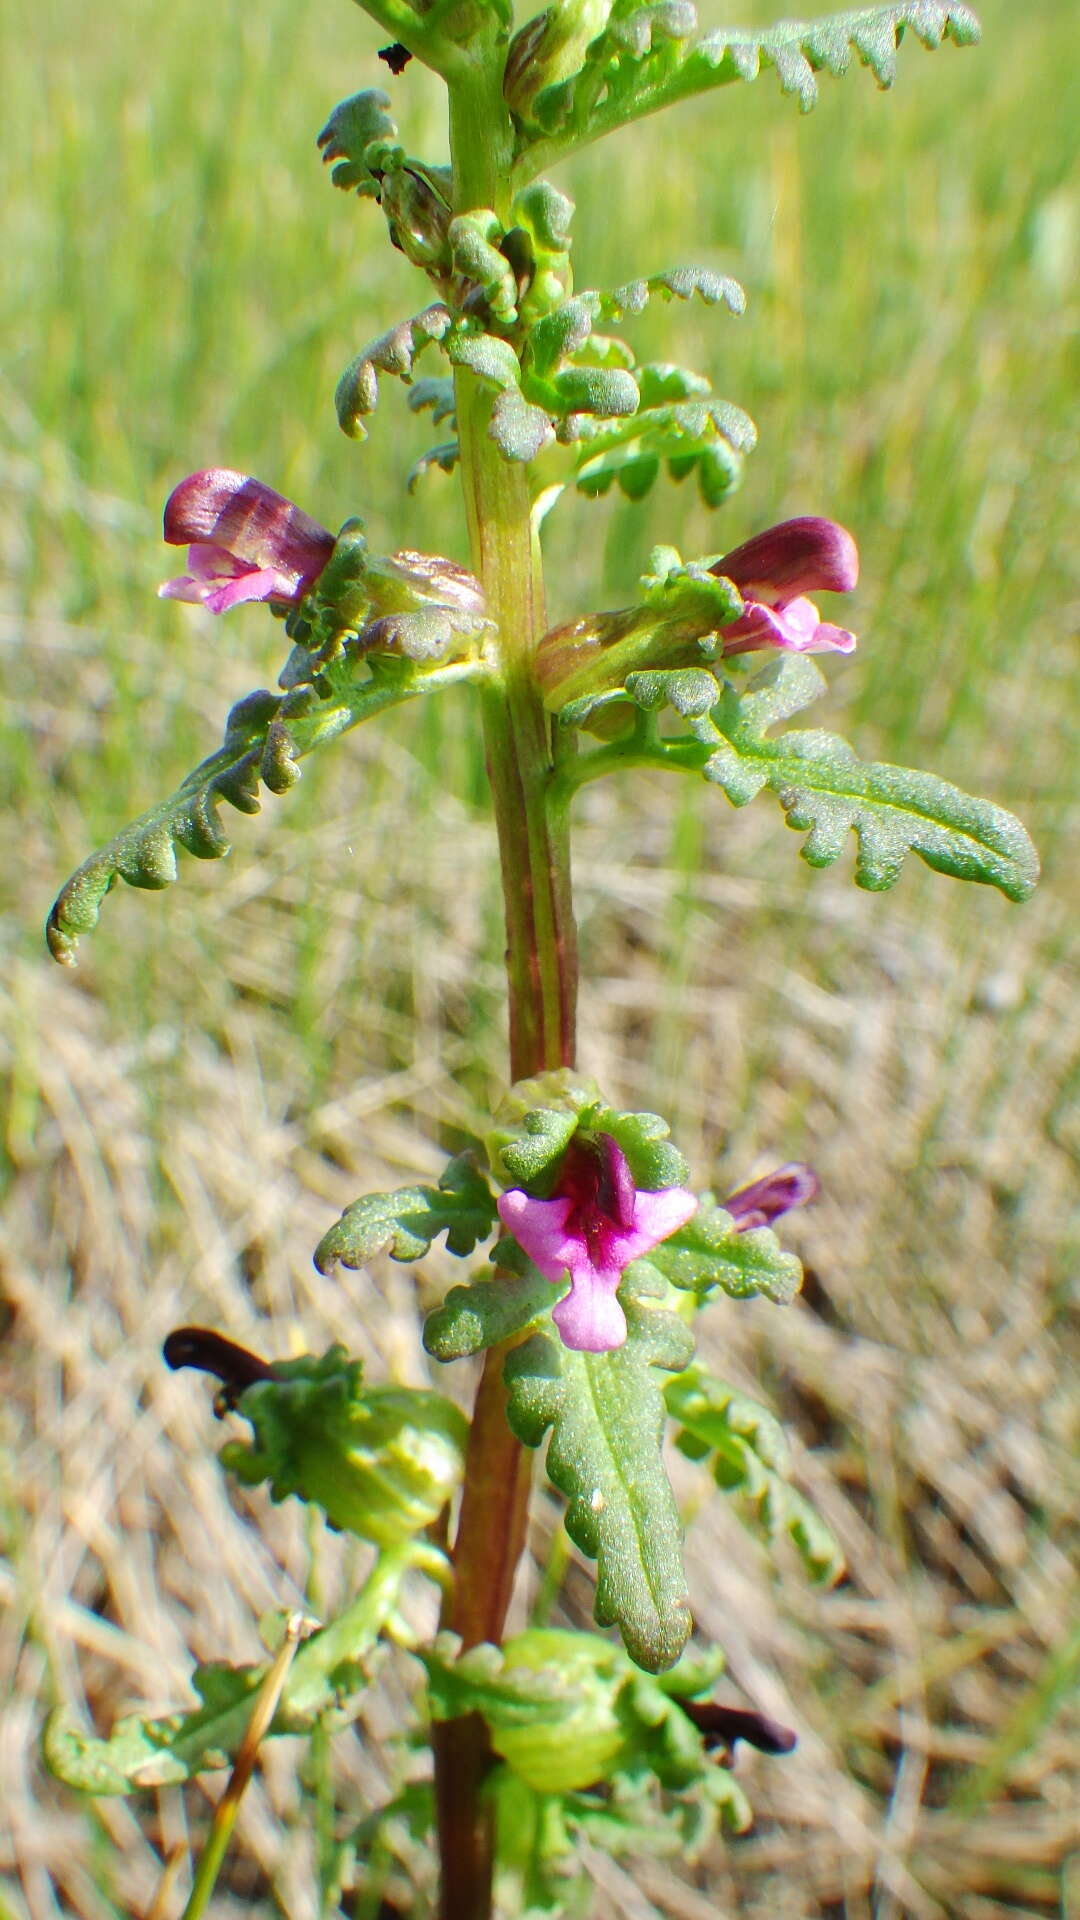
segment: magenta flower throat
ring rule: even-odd
[[[565,1153],[554,1195],[540,1200],[519,1189],[508,1190],[498,1200],[501,1221],[547,1280],[557,1284],[570,1276],[570,1293],[555,1306],[552,1318],[567,1348],[598,1353],[622,1346],[627,1336],[625,1316],[616,1296],[625,1268],[683,1226],[697,1210],[697,1198],[686,1189],[674,1187],[652,1192],[636,1188],[625,1154],[611,1135],[601,1134],[593,1141],[575,1137]]]

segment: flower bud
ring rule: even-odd
[[[612,8],[612,0],[559,0],[545,12],[528,21],[511,40],[504,75],[504,95],[513,113],[529,122],[535,97],[546,88],[570,78],[582,68],[589,45],[603,32]]]
[[[447,234],[452,211],[438,184],[416,164],[406,161],[379,175],[379,199],[388,223],[391,241],[412,262],[438,279],[450,269],[450,253]]]

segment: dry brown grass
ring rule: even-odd
[[[584,1061],[620,1099],[668,1107],[700,1175],[734,1181],[794,1153],[818,1164],[825,1198],[791,1229],[815,1275],[806,1304],[715,1306],[702,1325],[714,1365],[778,1407],[795,1438],[799,1477],[843,1540],[850,1580],[819,1595],[781,1553],[779,1568],[687,1468],[690,1579],[700,1634],[725,1645],[737,1688],[801,1733],[792,1758],[744,1764],[759,1819],[754,1833],[698,1864],[592,1862],[598,1914],[940,1920],[1068,1914],[1067,1866],[1080,1841],[1080,1713],[1077,1708],[1078,1305],[1066,1247],[1077,1157],[1067,902],[1053,884],[1021,915],[984,896],[939,902],[944,883],[915,872],[885,901],[801,873],[769,815],[708,813],[701,873],[690,874],[693,820],[647,784],[588,799],[578,850],[582,939],[591,980],[584,1007]],[[313,1592],[329,1608],[358,1572],[339,1539],[307,1533],[300,1514],[230,1490],[212,1459],[218,1435],[198,1383],[162,1368],[160,1342],[173,1324],[200,1319],[276,1355],[342,1338],[379,1377],[423,1380],[413,1272],[402,1266],[320,1280],[309,1254],[323,1227],[357,1191],[435,1171],[437,1147],[475,1124],[500,1065],[499,980],[489,960],[493,877],[488,829],[453,802],[451,888],[423,805],[390,821],[401,900],[374,869],[344,898],[334,879],[355,824],[355,785],[415,790],[425,779],[402,733],[364,741],[319,779],[293,836],[245,827],[242,856],[160,901],[111,900],[108,927],[73,979],[23,952],[5,968],[0,1014],[7,1187],[3,1210],[5,1555],[0,1574],[2,1912],[33,1920],[147,1911],[164,1853],[200,1828],[207,1802],[200,1787],[86,1808],[43,1776],[36,1749],[44,1711],[62,1699],[104,1730],[118,1712],[183,1703],[192,1659],[258,1657],[258,1616]],[[316,1914],[311,1823],[303,1816],[291,1741],[273,1748],[243,1810],[229,1887],[214,1909]],[[341,1805],[361,1817],[402,1762],[391,1737],[408,1671],[388,1664],[359,1733],[338,1740],[334,1773]],[[150,1006],[116,1007],[99,987],[113,965]],[[574,1618],[587,1603],[585,1574],[572,1570],[565,1599]]]

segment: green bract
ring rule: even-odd
[[[670,1142],[668,1122],[652,1113],[623,1113],[609,1107],[595,1082],[566,1069],[557,1069],[514,1084],[496,1109],[493,1126],[485,1142],[493,1173],[505,1186],[522,1186],[542,1194],[549,1187],[567,1147],[576,1134],[611,1136],[625,1154],[635,1185],[651,1191],[683,1184],[689,1176],[688,1163]]]
[[[464,1652],[455,1636],[442,1633],[425,1656],[432,1712],[438,1720],[478,1711],[488,1721],[493,1749],[525,1784],[538,1793],[565,1795],[644,1769],[669,1789],[683,1790],[722,1770],[708,1755],[697,1729],[678,1704],[706,1694],[723,1670],[723,1657],[718,1651],[686,1657],[661,1677],[644,1676],[621,1647],[589,1633],[535,1627],[510,1638],[500,1649],[486,1643]]]
[[[554,783],[567,803],[578,787],[618,768],[648,764],[699,773],[740,807],[765,790],[776,794],[790,827],[807,834],[802,857],[815,868],[835,864],[853,831],[858,841],[855,883],[873,892],[895,885],[909,851],[940,872],[994,886],[1012,900],[1022,901],[1032,893],[1039,876],[1038,856],[1022,823],[1003,809],[922,771],[860,761],[846,740],[825,731],[788,731],[771,738],[772,730],[826,690],[822,674],[808,657],[788,654],[770,662],[743,688],[725,677],[691,669],[632,671],[618,685],[617,646],[605,654],[601,644],[570,684],[580,685],[586,673],[594,690],[574,698],[559,713],[564,725],[591,726],[597,714],[618,731],[611,744],[563,763]],[[688,721],[683,735],[661,733],[660,714],[668,705]],[[690,622],[686,647],[702,645]]]
[[[363,1388],[361,1367],[336,1346],[321,1358],[277,1363],[274,1379],[247,1388],[236,1407],[253,1428],[252,1443],[230,1442],[220,1451],[223,1464],[248,1486],[267,1480],[274,1501],[294,1495],[320,1506],[333,1526],[347,1530],[383,1548],[395,1546],[425,1529],[437,1518],[459,1485],[468,1430],[463,1414],[453,1403],[430,1391],[390,1386]]]
[[[675,1316],[626,1301],[627,1344],[602,1354],[574,1353],[546,1333],[538,1333],[510,1353],[505,1370],[511,1428],[528,1445],[537,1447],[551,1429],[546,1465],[550,1481],[568,1497],[566,1529],[583,1552],[597,1560],[596,1619],[600,1625],[617,1624],[633,1660],[653,1673],[672,1667],[685,1646],[692,1624],[681,1554],[682,1526],[661,1458],[664,1407],[655,1369],[681,1371],[692,1356],[693,1337]]]
[[[440,1233],[446,1232],[448,1249],[462,1257],[472,1252],[477,1242],[489,1234],[495,1219],[495,1204],[489,1186],[468,1152],[450,1162],[437,1187],[418,1186],[364,1196],[349,1207],[338,1222],[323,1237],[316,1250],[315,1262],[320,1271],[328,1273],[337,1262],[356,1269],[384,1251],[400,1261],[420,1258]]]

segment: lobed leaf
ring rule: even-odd
[[[406,490],[412,494],[426,475],[436,469],[445,473],[453,472],[460,459],[459,441],[455,440],[431,447],[413,463],[406,478]]]
[[[790,1303],[802,1284],[802,1268],[798,1257],[783,1247],[769,1227],[740,1232],[731,1216],[708,1194],[703,1194],[696,1214],[682,1227],[649,1253],[646,1264],[658,1270],[674,1287],[705,1295],[718,1286],[732,1298],[747,1298],[760,1294],[780,1305]]]
[[[45,1725],[42,1751],[49,1771],[71,1788],[96,1795],[119,1795],[182,1781],[229,1764],[246,1732],[254,1700],[268,1669],[266,1664],[234,1668],[220,1662],[197,1667],[191,1683],[201,1703],[190,1711],[152,1718],[136,1714],[119,1719],[107,1740],[86,1734],[75,1726],[65,1708],[56,1709]],[[292,1734],[309,1731],[316,1717],[331,1710],[341,1726],[355,1717],[366,1680],[364,1666],[398,1600],[403,1569],[388,1557],[341,1616],[304,1642],[293,1661],[270,1734]]]
[[[695,472],[703,499],[708,506],[718,506],[740,482],[744,459],[756,443],[756,427],[746,414],[730,403],[701,396],[699,379],[693,381],[698,390],[687,397],[651,405],[644,377],[649,372],[662,373],[669,388],[677,382],[686,388],[691,379],[679,369],[639,369],[640,406],[638,412],[626,421],[579,421],[575,437],[581,448],[575,464],[575,486],[590,498],[607,493],[614,482],[628,499],[639,500],[649,491],[665,464],[671,478],[680,480]]]
[[[844,1553],[828,1525],[791,1483],[790,1455],[778,1420],[756,1402],[695,1365],[665,1385],[664,1396],[669,1415],[680,1424],[674,1442],[691,1459],[706,1460],[719,1488],[743,1495],[749,1512],[768,1540],[786,1531],[793,1541],[812,1580],[832,1585],[844,1573]]]
[[[200,1667],[192,1680],[203,1704],[186,1714],[151,1718],[130,1714],[117,1722],[107,1740],[83,1733],[73,1722],[66,1709],[57,1709],[48,1717],[43,1738],[43,1755],[48,1771],[70,1788],[98,1796],[112,1796],[181,1782],[201,1771],[225,1767],[242,1739],[265,1668]]]
[[[661,32],[654,30],[664,9],[614,7],[605,29],[591,41],[577,70],[534,92],[519,114],[516,176],[528,179],[562,153],[681,100],[731,83],[755,81],[764,67],[775,69],[783,92],[796,97],[803,112],[811,110],[817,99],[817,74],[824,69],[838,77],[847,71],[854,55],[885,89],[895,80],[897,48],[908,29],[929,49],[949,39],[959,46],[975,43],[981,35],[976,15],[957,0],[894,0],[893,4],[856,8],[812,21],[784,21],[763,30],[715,29],[695,39],[696,17],[692,5],[669,10]]]
[[[231,850],[217,813],[223,800],[248,815],[260,811],[260,783],[275,795],[286,792],[300,776],[299,759],[382,710],[441,682],[404,662],[387,658],[362,663],[344,655],[318,675],[321,692],[312,684],[294,684],[281,696],[262,689],[237,703],[227,717],[223,747],[203,761],[168,799],[147,811],[80,866],[58,895],[46,924],[46,939],[55,960],[73,966],[79,937],[96,927],[103,899],[120,878],[133,887],[154,890],[168,886],[177,878],[177,848],[203,859],[221,858]]]
[[[566,1528],[580,1549],[598,1562],[595,1617],[599,1625],[616,1624],[635,1663],[655,1673],[676,1663],[692,1627],[681,1556],[681,1523],[660,1456],[665,1406],[652,1369],[683,1370],[692,1350],[692,1336],[676,1317],[627,1300],[628,1339],[622,1348],[597,1355],[571,1351],[547,1333],[537,1333],[508,1356],[505,1369],[510,1425],[523,1443],[536,1447],[551,1428],[546,1464],[549,1480],[568,1497]]]
[[[513,1661],[514,1641],[505,1649],[486,1642],[462,1651],[459,1636],[443,1631],[420,1656],[427,1671],[432,1714],[438,1721],[479,1711],[492,1727],[517,1728],[535,1723],[558,1724],[573,1715],[578,1705],[575,1689],[569,1685],[564,1661],[528,1666]],[[608,1669],[616,1670],[620,1651],[608,1642],[598,1642],[591,1636],[583,1636],[584,1645],[598,1653]]]
[[[686,266],[665,271],[645,279],[637,279],[601,297],[601,314],[620,323],[624,317],[639,314],[654,294],[669,302],[672,298],[688,301],[697,296],[707,305],[725,305],[734,316],[744,314],[746,306],[746,294],[740,283],[733,278],[702,267]]]
[[[415,357],[432,341],[441,341],[449,331],[452,323],[449,308],[437,301],[418,314],[400,322],[380,336],[352,361],[339,380],[335,393],[335,406],[340,427],[350,437],[361,439],[367,437],[363,419],[375,410],[378,399],[378,378],[380,373],[391,374],[407,383],[411,381]]]
[[[565,1106],[531,1108],[503,1113],[508,1101],[495,1114],[496,1125],[488,1139],[489,1156],[497,1175],[530,1188],[556,1172],[558,1163],[578,1127],[580,1117],[599,1105],[596,1089],[587,1081],[569,1087]]]
[[[468,1427],[459,1407],[434,1392],[386,1384],[365,1388],[360,1364],[335,1345],[325,1355],[275,1363],[267,1377],[246,1387],[235,1409],[252,1426],[251,1441],[230,1441],[220,1450],[220,1462],[246,1486],[266,1481],[275,1504],[294,1496],[322,1509],[333,1528],[350,1532],[386,1551],[402,1548],[434,1524],[460,1484]]]
[[[776,793],[790,826],[808,834],[802,857],[818,868],[838,860],[850,830],[857,834],[856,884],[877,892],[895,885],[909,851],[942,873],[995,886],[1013,901],[1027,899],[1039,877],[1038,855],[1023,825],[1006,810],[925,772],[860,760],[845,739],[823,731],[788,731],[771,740],[767,731],[823,692],[826,682],[810,658],[790,653],[773,660],[740,692],[735,685],[695,669],[625,671],[625,685],[611,684],[620,669],[617,647],[627,653],[639,625],[649,639],[645,609],[630,609],[545,636],[561,678],[552,673],[548,702],[569,725],[582,726],[626,699],[639,707],[638,725],[608,746],[566,765],[562,778],[567,792],[623,764],[657,764],[702,773],[740,807],[766,788]],[[673,738],[661,737],[654,715],[662,705],[671,705],[688,717],[689,735]],[[582,633],[586,642],[599,634],[601,645],[581,645],[579,664],[574,645]],[[605,621],[613,634],[606,665],[603,631]],[[714,678],[716,698],[707,711],[708,678]],[[683,639],[693,641],[695,626],[690,621]]]
[[[808,835],[802,857],[813,867],[829,867],[841,856],[849,831],[857,834],[856,884],[871,891],[885,891],[897,882],[907,853],[913,852],[935,871],[995,886],[1013,901],[1026,899],[1038,881],[1039,860],[1024,826],[1004,809],[925,772],[860,760],[844,738],[821,730],[785,732],[773,741],[765,737],[776,705],[761,705],[757,695],[770,683],[802,704],[802,689],[818,690],[822,678],[808,659],[789,655],[759,677],[755,691],[742,696],[729,687],[712,713],[691,723],[702,743],[716,742],[703,767],[705,777],[721,787],[736,806],[766,787],[778,796],[789,826]]]
[[[651,1112],[627,1113],[607,1107],[595,1082],[559,1069],[555,1073],[516,1083],[497,1110],[496,1124],[487,1137],[488,1158],[498,1178],[542,1192],[555,1173],[567,1146],[576,1131],[610,1135],[624,1152],[635,1186],[651,1191],[684,1184],[690,1176],[687,1162],[670,1141],[668,1122]],[[530,1098],[553,1104],[527,1105]]]
[[[331,176],[334,186],[346,191],[354,190],[363,197],[378,198],[379,183],[368,162],[368,149],[374,144],[396,139],[397,127],[387,111],[391,105],[390,97],[381,89],[367,89],[347,98],[335,107],[316,139],[324,161],[333,164]]]
[[[452,375],[422,378],[414,383],[407,396],[407,405],[410,411],[418,412],[431,408],[433,424],[438,425],[447,419],[456,430],[456,400]]]
[[[397,1260],[415,1260],[424,1256],[439,1233],[446,1232],[448,1250],[464,1258],[473,1251],[478,1241],[487,1237],[495,1221],[495,1202],[486,1179],[467,1152],[451,1161],[437,1187],[422,1185],[364,1196],[348,1207],[336,1224],[320,1240],[314,1257],[317,1270],[326,1274],[339,1262],[354,1271],[384,1251]]]

